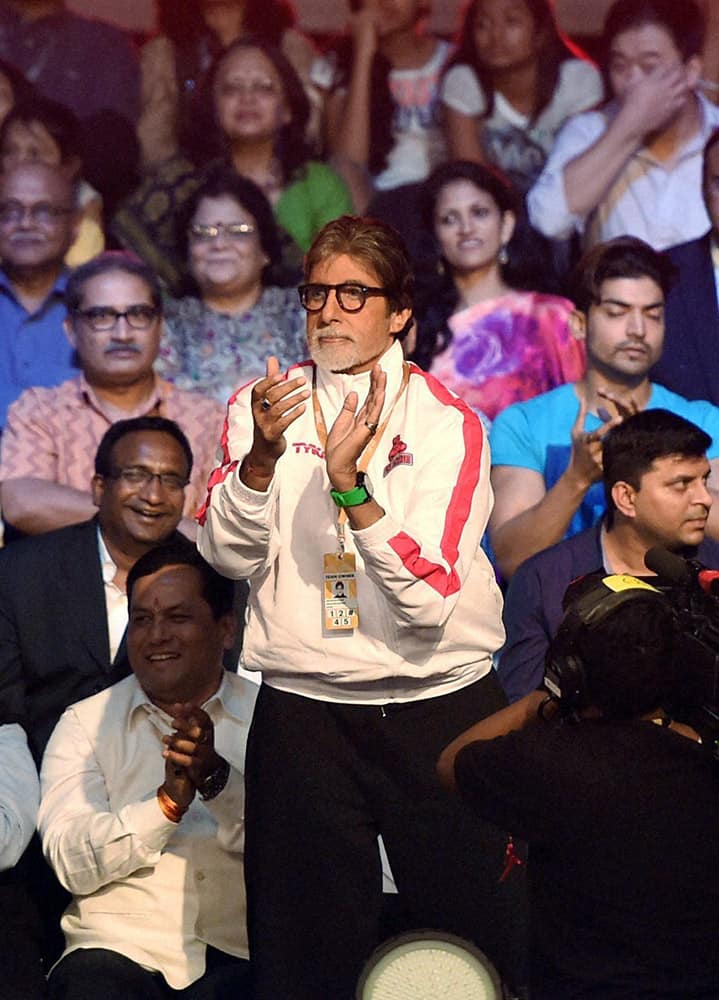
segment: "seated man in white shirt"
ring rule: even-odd
[[[719,123],[719,109],[699,94],[705,22],[695,0],[615,0],[606,18],[603,35],[604,58],[613,99],[599,111],[584,112],[570,119],[560,132],[543,171],[527,197],[531,223],[548,237],[569,237],[576,230],[583,233],[586,246],[626,234],[639,237],[658,250],[704,235],[710,224],[701,195],[702,148],[709,135]]]
[[[128,649],[133,675],[97,695],[72,705],[60,719],[46,750],[41,773],[42,793],[39,822],[45,854],[60,880],[75,897],[62,918],[67,950],[50,974],[49,989],[52,1000],[152,1000],[169,996],[207,1000],[228,996],[245,999],[249,973],[243,880],[245,743],[257,688],[250,682],[224,670],[221,657],[235,637],[234,584],[209,567],[190,544],[180,541],[142,556],[128,574]]]

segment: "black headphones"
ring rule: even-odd
[[[585,583],[582,595],[569,604],[558,631],[546,652],[544,683],[551,699],[557,703],[562,716],[570,716],[588,706],[587,681],[586,669],[580,651],[598,628],[620,607],[630,602],[644,601],[656,609],[660,604],[666,613],[667,598],[653,586],[629,575],[600,576],[592,573],[569,586],[573,588]]]

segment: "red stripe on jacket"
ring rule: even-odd
[[[440,548],[449,570],[423,557],[419,543],[405,532],[400,532],[389,540],[389,545],[399,557],[407,570],[415,577],[423,580],[445,598],[457,592],[461,586],[461,581],[455,568],[459,555],[459,542],[470,513],[475,491],[479,480],[484,433],[481,423],[472,410],[461,400],[456,398],[434,377],[413,366],[412,374],[422,376],[428,389],[441,404],[456,408],[462,415],[463,421],[462,430],[465,453],[446,513]]]

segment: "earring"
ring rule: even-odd
[[[509,257],[507,248],[507,244],[502,244],[499,249],[497,259],[499,264],[504,266],[508,263]]]
[[[444,277],[446,273],[445,265],[444,260],[440,257],[437,262],[436,267],[436,272],[439,277]]]

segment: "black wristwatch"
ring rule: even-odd
[[[230,764],[225,760],[220,757],[220,762],[215,768],[204,780],[201,784],[196,787],[203,801],[208,801],[214,799],[225,787],[229,778],[230,768]]]

